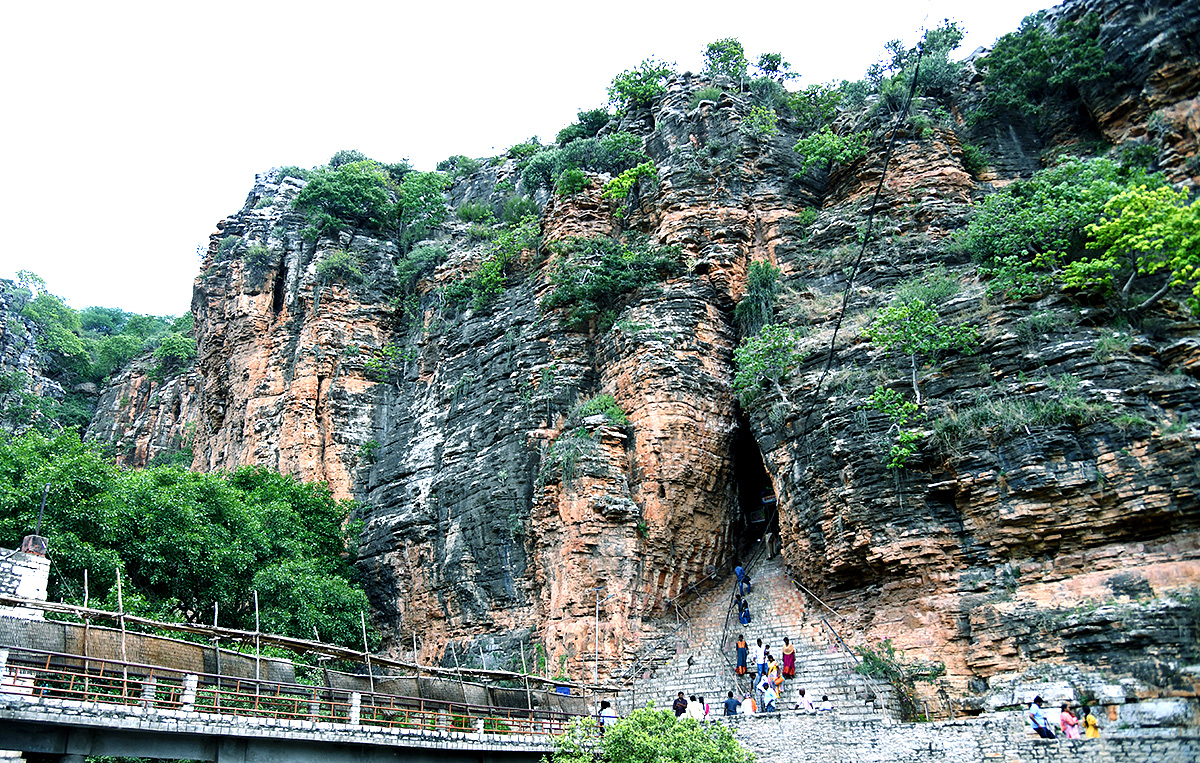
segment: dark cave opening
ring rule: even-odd
[[[737,428],[734,434],[732,448],[734,475],[737,491],[738,506],[732,521],[732,542],[736,556],[743,558],[757,550],[756,545],[769,532],[778,537],[778,519],[774,486],[767,472],[760,449],[752,434],[751,424],[744,414],[739,411]]]
[[[273,282],[272,307],[274,314],[278,315],[283,309],[286,291],[286,281],[288,269],[286,265],[281,263],[280,268]]]

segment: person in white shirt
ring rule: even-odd
[[[755,702],[752,693],[746,693],[740,707],[740,713],[743,714],[751,715],[755,714]]]
[[[687,708],[685,712],[685,716],[696,720],[701,723],[704,719],[704,714],[702,705],[698,701],[695,695],[691,695],[689,698]]]

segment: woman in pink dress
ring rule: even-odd
[[[1063,731],[1068,739],[1077,739],[1081,737],[1078,719],[1071,713],[1067,704],[1062,704],[1060,714],[1060,724]]]
[[[795,671],[795,648],[790,643],[789,639],[784,637],[784,646],[782,652],[782,658],[783,662],[782,675],[786,678],[794,678],[796,674]]]

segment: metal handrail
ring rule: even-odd
[[[184,708],[195,712],[338,723],[349,723],[356,703],[359,724],[456,732],[548,735],[561,734],[573,719],[586,716],[559,711],[496,707],[373,692],[217,675],[156,666],[17,647],[5,647],[9,652],[7,664],[12,670],[0,683],[0,693],[174,710]],[[351,699],[358,694],[358,704]]]
[[[821,620],[834,636],[836,641],[846,652],[852,659],[856,666],[861,665],[861,661],[858,657],[823,615]],[[855,673],[860,676],[866,681],[870,683],[872,690],[877,698],[882,702],[884,696],[878,685],[871,676],[865,673],[859,673],[856,669]]]

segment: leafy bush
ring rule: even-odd
[[[372,161],[367,155],[355,150],[339,150],[330,159],[327,166],[331,169],[335,169],[352,163],[359,162]]]
[[[749,113],[744,117],[739,126],[741,132],[759,140],[767,140],[777,135],[779,131],[777,126],[778,116],[772,108],[755,105],[751,107]]]
[[[614,397],[608,394],[601,394],[590,399],[576,409],[571,418],[580,421],[594,415],[604,415],[612,426],[625,427],[631,423],[624,411],[617,403]]]
[[[964,170],[974,177],[978,178],[981,173],[988,168],[988,158],[981,148],[971,144],[963,144],[962,147],[963,158],[962,163]]]
[[[1103,401],[1088,401],[1080,392],[1077,378],[1066,375],[1048,378],[1047,391],[1040,396],[1010,394],[1002,390],[987,390],[978,394],[970,404],[960,409],[948,409],[934,423],[934,429],[940,442],[946,447],[952,447],[969,438],[988,436],[1002,437],[1064,426],[1083,426],[1112,416],[1113,406]]]
[[[927,271],[903,280],[896,287],[896,298],[902,302],[911,302],[915,300],[921,300],[928,305],[935,306],[942,304],[961,292],[962,287],[957,278],[942,266],[938,265]]]
[[[448,173],[453,178],[459,178],[473,173],[479,169],[482,165],[481,161],[462,155],[455,155],[441,161],[436,166],[436,171]]]
[[[443,293],[448,306],[458,308],[468,304],[474,309],[481,309],[491,304],[504,290],[511,265],[524,249],[535,248],[539,245],[539,233],[537,217],[529,216],[518,225],[502,232],[493,240],[490,256],[483,260],[473,274],[449,284]]]
[[[883,412],[890,423],[887,434],[897,433],[888,457],[887,469],[901,469],[905,467],[909,458],[916,452],[921,433],[917,430],[908,427],[917,414],[918,407],[915,403],[906,400],[896,391],[888,388],[876,387],[868,403],[862,407]]]
[[[813,85],[789,95],[789,105],[798,125],[805,134],[810,134],[821,130],[832,123],[837,115],[843,96],[841,90],[825,85]]]
[[[799,77],[799,75],[790,71],[791,67],[789,63],[784,60],[781,53],[762,53],[755,66],[765,78],[782,83],[787,80]]]
[[[742,44],[734,38],[726,38],[708,44],[704,53],[704,63],[701,74],[711,79],[721,76],[728,77],[740,83],[746,77],[748,64]]]
[[[494,220],[494,215],[490,205],[483,202],[467,202],[458,207],[456,214],[459,219],[466,222],[489,222]]]
[[[279,254],[267,246],[260,244],[253,244],[246,248],[242,256],[242,262],[247,271],[255,278],[261,278],[264,274],[275,266],[279,258]]]
[[[513,145],[506,152],[508,157],[517,160],[519,167],[530,158],[544,149],[536,135],[525,142]]]
[[[1055,98],[1078,100],[1083,92],[1093,90],[1114,73],[1115,66],[1106,60],[1105,53],[1099,42],[1100,18],[1092,12],[1077,22],[1061,22],[1053,32],[1047,29],[1046,11],[1042,11],[1024,18],[1017,32],[1002,36],[988,55],[977,63],[984,74],[984,97],[981,109],[970,116],[974,121],[1007,112],[1022,113],[1042,122],[1044,108],[1058,108],[1050,103]]]
[[[793,149],[800,154],[803,160],[802,166],[805,171],[811,166],[827,167],[833,163],[848,164],[864,156],[867,151],[862,133],[856,133],[845,136],[834,134],[827,124],[819,132],[799,139]]]
[[[153,355],[158,363],[152,371],[152,376],[160,379],[168,375],[176,373],[184,369],[197,354],[196,342],[192,337],[172,332],[163,336],[161,343],[154,351]]]
[[[862,660],[855,666],[855,671],[863,675],[886,680],[893,686],[900,704],[902,718],[907,721],[917,721],[923,716],[917,704],[914,681],[931,681],[945,674],[945,664],[938,662],[919,662],[905,663],[889,639],[880,643],[877,648],[866,645],[853,648]]]
[[[724,91],[719,87],[709,85],[702,87],[693,92],[690,98],[689,105],[689,109],[694,109],[702,101],[715,101],[719,100]]]
[[[234,253],[240,248],[244,246],[244,242],[240,236],[232,235],[226,235],[220,239],[218,243],[217,254],[218,258],[222,259]]]
[[[773,79],[761,77],[751,81],[750,86],[753,104],[763,108],[772,110],[781,115],[791,115],[791,95],[782,84]]]
[[[404,176],[397,193],[397,215],[400,232],[400,241],[402,248],[406,249],[427,237],[439,225],[444,221],[448,213],[444,192],[450,185],[450,178],[439,172],[412,172]]]
[[[347,228],[354,230],[360,229],[383,230],[390,215],[391,206],[388,191],[388,175],[372,161],[356,161],[336,168],[328,167],[317,169],[293,202],[293,208],[308,217],[309,225],[306,234],[311,240],[323,235],[332,235]]]
[[[606,726],[604,733],[597,738],[595,720],[590,718],[574,722],[567,732],[556,737],[552,763],[592,763],[593,759],[639,763],[684,759],[692,763],[754,763],[754,754],[737,743],[729,727],[718,723],[702,724],[686,718],[676,719],[671,711],[649,707],[633,711],[628,717]]]
[[[642,178],[657,179],[657,169],[653,161],[647,161],[621,173],[606,184],[603,191],[602,198],[620,200],[626,199],[633,188]],[[623,208],[616,213],[617,217],[621,217],[625,214]]]
[[[598,108],[590,110],[577,112],[577,122],[564,128],[557,134],[556,141],[559,146],[563,146],[575,140],[595,137],[611,121],[611,116],[606,108]]]
[[[558,250],[561,258],[551,274],[554,289],[542,302],[542,309],[568,308],[563,321],[570,328],[581,330],[596,319],[598,331],[606,331],[615,320],[617,309],[624,295],[639,287],[680,273],[683,269],[678,247],[653,247],[643,236],[630,236],[626,242],[606,237],[571,239],[561,244]]]
[[[735,321],[745,337],[756,334],[764,327],[772,321],[779,288],[780,269],[768,261],[754,261],[749,266],[747,292],[737,304],[735,310]]]
[[[316,270],[316,277],[319,285],[328,285],[335,282],[352,284],[362,283],[364,277],[360,267],[361,263],[355,254],[342,250],[334,250],[324,257],[318,264]]]
[[[582,170],[574,167],[568,167],[558,177],[555,184],[555,192],[559,195],[570,195],[578,193],[587,188],[591,187],[592,183]]]
[[[551,149],[532,156],[522,172],[522,180],[526,190],[530,191],[542,185],[548,185],[570,169],[584,170],[593,172],[615,174],[630,168],[648,159],[641,149],[642,138],[627,132],[618,132],[599,138],[586,138],[575,140],[560,149]]]
[[[527,216],[538,216],[539,210],[537,204],[527,196],[512,196],[505,200],[502,206],[501,218],[504,223],[511,226],[517,224]]]
[[[421,278],[429,274],[448,257],[448,252],[444,247],[437,245],[423,245],[415,248],[396,264],[395,269],[401,292],[406,293],[414,291],[417,283]]]
[[[733,383],[733,390],[743,407],[750,407],[766,389],[773,389],[785,404],[789,402],[781,383],[804,358],[804,353],[798,348],[799,336],[781,324],[767,324],[755,335],[744,339],[734,353],[736,371]]]
[[[674,73],[674,64],[658,61],[652,57],[641,62],[636,68],[624,71],[613,78],[608,90],[610,102],[617,111],[631,110],[651,105],[652,101],[666,91],[664,81]]]

